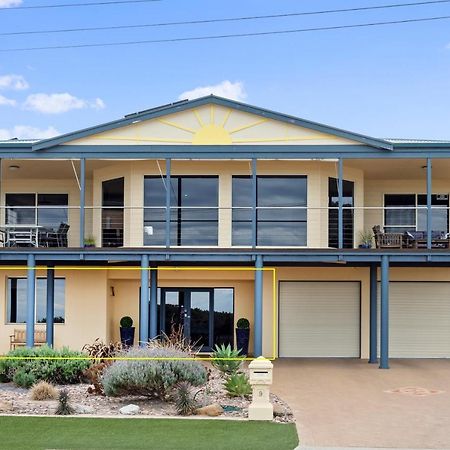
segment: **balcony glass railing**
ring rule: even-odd
[[[164,207],[105,207],[85,206],[84,211],[84,238],[80,241],[80,206],[59,207],[47,206],[32,207],[22,206],[17,214],[17,207],[0,207],[0,235],[1,245],[8,247],[34,246],[39,247],[79,247],[82,241],[86,246],[105,247],[225,247],[250,247],[254,245],[264,247],[352,248],[364,247],[399,248],[449,248],[449,206],[432,206],[429,211],[426,206],[386,207],[374,206],[356,207],[344,206],[340,217],[339,207],[258,207],[254,210],[248,207],[171,207],[168,213]],[[431,223],[429,238],[427,232],[429,219]]]

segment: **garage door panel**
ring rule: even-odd
[[[280,356],[291,357],[358,357],[360,353],[360,284],[356,282],[280,282]]]
[[[389,353],[392,358],[450,358],[450,283],[446,282],[390,282],[389,323]]]

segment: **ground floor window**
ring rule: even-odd
[[[233,345],[234,327],[234,288],[159,288],[158,293],[158,334],[164,333],[169,335],[173,329],[183,328],[184,335],[204,351],[210,351],[215,345],[228,344]]]
[[[27,301],[27,278],[8,278],[7,287],[7,323],[26,323]],[[54,323],[65,323],[65,278],[55,278],[54,300],[55,304],[54,309]],[[47,278],[38,278],[36,281],[36,323],[46,323],[46,308]]]
[[[389,232],[422,231],[427,231],[427,199],[425,194],[385,194],[384,199],[385,210],[384,211],[384,231]],[[449,229],[449,213],[448,209],[449,205],[449,198],[448,194],[432,194],[431,200],[432,208],[432,231],[438,231],[443,233],[447,233]]]

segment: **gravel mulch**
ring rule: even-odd
[[[166,402],[145,397],[128,396],[124,397],[112,397],[100,396],[87,393],[89,384],[75,384],[77,385],[57,386],[68,390],[71,403],[77,407],[80,413],[84,410],[92,415],[113,416],[120,415],[119,410],[124,406],[131,404],[139,406],[140,410],[138,414],[142,416],[177,416],[176,411],[172,402]],[[230,398],[223,387],[223,378],[218,370],[211,367],[208,383],[197,393],[196,398],[200,406],[204,406],[217,403],[224,407],[224,413],[221,417],[227,417],[246,418],[251,399],[238,397]],[[0,414],[14,414],[53,415],[58,401],[37,401],[31,400],[29,390],[17,387],[12,383],[0,383]],[[271,401],[274,406],[275,415],[274,422],[294,422],[292,412],[287,403],[271,393]]]

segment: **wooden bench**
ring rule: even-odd
[[[14,350],[15,348],[25,346],[26,344],[26,330],[18,329],[14,329],[14,334],[10,336],[10,350]],[[35,330],[34,335],[34,346],[41,346],[46,344],[46,332],[43,330]]]

